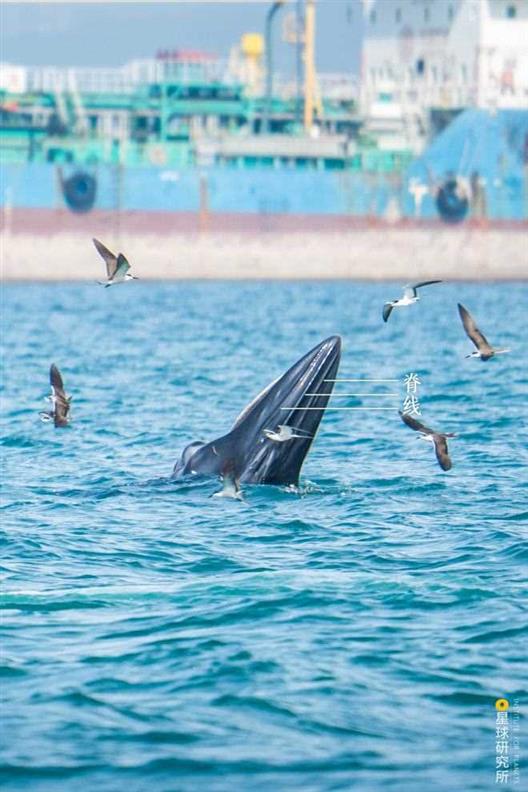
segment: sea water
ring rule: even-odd
[[[421,303],[381,319],[382,302],[400,295],[400,284],[317,283],[152,283],[140,281],[106,290],[94,284],[9,285],[3,296],[3,499],[2,778],[5,790],[128,792],[233,792],[370,790],[409,792],[495,789],[497,697],[526,703],[527,347],[527,284],[442,284],[423,289]],[[228,431],[239,412],[260,390],[318,342],[336,332],[344,338],[340,377],[361,381],[337,384],[331,404],[362,409],[328,411],[303,469],[300,487],[244,486],[244,502],[209,497],[220,488],[216,480],[170,481],[171,468],[188,441],[213,439]],[[454,468],[446,474],[437,466],[433,448],[400,422],[398,412],[407,394],[405,376],[417,373],[420,418],[436,429],[458,433],[449,443]],[[73,395],[71,427],[61,430],[40,421],[52,361],[61,369],[67,392]],[[513,350],[487,363],[463,357],[473,350],[458,318],[457,300],[466,305],[492,344]]]

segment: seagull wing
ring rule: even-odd
[[[54,426],[59,427],[66,426],[69,422],[70,403],[67,399],[65,400],[59,399],[55,402],[54,417]]]
[[[50,368],[50,383],[54,391],[54,396],[57,398],[65,398],[64,386],[62,377],[58,369],[55,364],[52,364]]]
[[[114,278],[123,278],[130,268],[130,264],[122,253],[119,253],[117,260],[117,264],[116,269],[114,273]]]
[[[387,321],[393,309],[393,307],[391,303],[385,303],[384,305],[382,314],[384,322],[388,322]]]
[[[435,451],[438,462],[443,471],[451,470],[452,464],[448,451],[446,436],[441,434],[434,434],[434,439]]]
[[[429,428],[425,425],[408,414],[406,414],[399,410],[399,414],[403,422],[412,429],[420,432],[424,434],[433,435],[435,434],[433,430]]]
[[[404,296],[410,297],[417,297],[417,289],[425,286],[434,284],[442,282],[441,280],[431,280],[429,281],[421,282],[414,284],[407,284],[404,288]]]
[[[97,250],[105,262],[106,266],[108,279],[113,279],[118,266],[118,258],[97,239],[93,238],[93,242]]]
[[[306,430],[295,426],[286,425],[286,429],[293,434],[290,436],[299,437],[311,438],[314,436]]]
[[[467,309],[462,304],[458,303],[458,310],[466,333],[476,347],[479,352],[484,353],[489,353],[493,351],[486,338],[478,328],[473,318]]]
[[[55,364],[52,364],[50,368],[50,380],[53,391],[54,401],[54,410],[53,415],[55,426],[65,426],[69,420],[68,416],[70,411],[70,403],[71,399],[65,393],[61,374]]]
[[[429,280],[431,281],[421,282],[414,284],[412,288],[417,289],[425,286],[443,282],[441,281],[443,280]]]

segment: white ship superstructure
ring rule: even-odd
[[[361,98],[362,110],[373,133],[380,133],[393,148],[395,135],[410,140],[416,149],[425,138],[431,110],[454,111],[470,107],[489,109],[520,109],[528,107],[528,0],[363,0],[364,21],[361,84]]]

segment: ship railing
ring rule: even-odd
[[[380,102],[394,103],[398,104],[407,111],[415,113],[431,107],[454,109],[476,106],[484,108],[523,108],[528,102],[528,81],[523,74],[518,74],[512,79],[488,79],[479,83],[475,81],[468,82],[460,77],[438,83],[430,78],[417,80],[403,77],[401,81],[394,79],[374,79],[370,77],[361,84],[360,95],[360,103],[363,113],[368,117],[372,106]]]
[[[135,87],[127,73],[125,68],[116,69],[102,68],[75,68],[61,69],[53,67],[28,68],[27,90],[32,93],[41,92],[65,92],[70,90],[70,86],[74,84],[78,92],[85,93],[131,93]]]
[[[346,74],[336,73],[317,73],[318,90],[321,96],[325,99],[339,101],[357,101],[360,94],[360,81]],[[274,80],[274,94],[279,98],[286,100],[291,100],[297,97],[298,92],[303,93],[303,85],[298,86],[296,81],[278,74]]]
[[[374,84],[363,84],[361,91],[361,105],[364,111],[368,115],[370,106],[379,102],[396,103],[411,109],[414,113],[417,109],[435,106],[450,108],[456,108],[475,105],[477,94],[476,86],[453,82],[440,85],[424,85],[417,82],[409,82],[402,85],[395,81],[385,81]]]

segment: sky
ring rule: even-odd
[[[239,41],[243,32],[263,32],[266,13],[272,2],[253,0],[242,2],[179,0],[164,3],[148,2],[54,2],[26,3],[0,1],[0,60],[12,64],[38,66],[118,66],[132,59],[153,57],[159,49],[196,49],[228,57],[230,48]],[[361,21],[360,0],[316,0],[316,65],[319,71],[358,73]],[[288,0],[275,17],[274,55],[278,71],[286,74],[293,72],[295,59],[292,46],[282,41],[281,31],[284,17],[295,11],[296,0]]]

